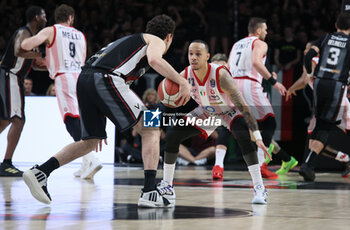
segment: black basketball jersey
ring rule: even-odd
[[[135,80],[144,74],[150,67],[147,58],[146,53],[147,45],[143,38],[142,34],[134,34],[122,38],[115,41],[111,43],[106,47],[102,49],[94,55],[88,59],[86,63],[86,67],[90,67],[95,68],[102,69],[109,73],[117,75],[125,79],[126,83],[127,82]]]
[[[24,78],[29,72],[32,66],[33,60],[34,59],[26,59],[22,57],[16,57],[15,54],[14,48],[15,42],[15,38],[20,30],[28,30],[31,36],[32,36],[30,29],[26,26],[19,28],[12,36],[10,40],[6,50],[2,58],[1,64],[1,68],[6,69],[4,70],[9,71],[14,74],[15,74],[23,80]]]
[[[320,49],[320,56],[318,65],[316,67],[314,75],[319,78],[330,79],[336,80],[348,84],[349,79],[350,61],[350,36],[343,34],[345,33],[338,32],[326,35],[317,41],[314,45]]]

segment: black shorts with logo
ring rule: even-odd
[[[16,75],[0,67],[0,119],[5,120],[10,120],[17,117],[23,120],[25,119],[24,108],[24,88],[23,83],[20,78]]]
[[[77,84],[77,94],[80,111],[82,130],[82,139],[93,139],[91,138],[103,139],[107,137],[105,129],[106,125],[106,117],[112,121],[121,132],[135,125],[141,117],[143,111],[145,107],[141,100],[129,87],[121,77],[101,72],[92,68],[84,69],[79,76]]]

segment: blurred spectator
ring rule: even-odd
[[[147,108],[149,109],[153,109],[157,108],[157,104],[160,102],[158,96],[157,91],[154,89],[150,88],[146,90],[143,95],[142,100]]]
[[[275,48],[274,59],[275,63],[277,66],[278,70],[288,70],[292,67],[296,65],[301,59],[301,49],[302,51],[301,45],[297,42],[299,41],[295,40],[293,31],[292,27],[288,26],[284,28],[284,37]]]
[[[187,147],[181,144],[179,148],[179,156],[177,162],[178,164],[183,165],[190,165],[188,164],[197,165],[205,165],[207,162],[207,160],[215,157],[216,145],[216,140],[219,134],[215,131],[206,139],[199,135],[191,138],[191,146]]]
[[[46,92],[46,96],[56,96],[55,86],[53,82],[52,84],[50,84]]]
[[[23,87],[24,85],[25,96],[35,96],[37,95],[32,92],[33,84],[33,80],[31,78],[27,77],[24,80]]]

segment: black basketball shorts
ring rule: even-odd
[[[82,130],[82,139],[93,139],[91,138],[103,139],[107,137],[105,129],[106,125],[106,117],[110,119],[116,126],[118,130],[122,132],[135,125],[139,120],[145,107],[141,100],[129,87],[121,77],[98,72],[93,69],[84,69],[81,73],[78,79],[77,86],[77,94],[80,111]]]
[[[20,78],[16,75],[10,72],[0,68],[0,119],[5,120],[10,120],[16,117],[25,120],[24,107],[24,90],[23,83]]]

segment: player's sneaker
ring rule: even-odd
[[[224,167],[220,167],[219,165],[215,165],[212,170],[212,178],[217,180],[221,180],[223,179],[223,175]]]
[[[300,168],[299,173],[303,177],[305,181],[314,181],[315,179],[315,174],[314,169],[309,166],[308,164],[304,163],[303,163]]]
[[[270,154],[270,156],[272,160],[272,155],[275,145],[272,143],[270,143],[268,151],[269,156]],[[267,165],[271,162],[270,157],[269,159],[266,155],[265,160],[266,165]]]
[[[282,164],[280,169],[276,171],[276,174],[280,175],[284,175],[288,173],[289,170],[295,167],[298,163],[298,162],[295,158],[291,156],[291,160],[287,162],[282,161]]]
[[[349,177],[350,175],[350,162],[347,162],[346,165],[345,169],[342,173],[342,177]]]
[[[163,180],[161,180],[161,181],[157,186],[157,188],[160,194],[170,202],[173,204],[175,204],[176,196],[175,191],[172,185],[171,185],[167,182]]]
[[[265,163],[264,162],[260,168],[261,170],[261,174],[263,178],[270,179],[277,179],[278,177],[278,175],[276,173],[272,172],[267,168],[267,164]]]
[[[88,161],[83,169],[83,171],[81,173],[81,179],[92,179],[97,172],[103,167],[100,161],[97,157],[92,157],[91,160]]]
[[[254,186],[254,197],[252,201],[252,204],[267,204],[267,191],[264,186],[259,184]]]
[[[23,173],[23,178],[26,184],[29,188],[31,193],[37,200],[46,204],[50,204],[51,202],[51,198],[48,192],[47,187],[47,177],[45,173],[38,169],[38,165],[35,165],[35,166],[28,170]]]
[[[167,199],[161,195],[157,189],[147,192],[145,192],[141,191],[141,195],[138,201],[138,206],[141,207],[154,208],[173,207],[174,205]]]
[[[24,172],[20,170],[15,167],[14,165],[6,163],[2,163],[0,166],[0,177],[22,177],[23,173]]]

